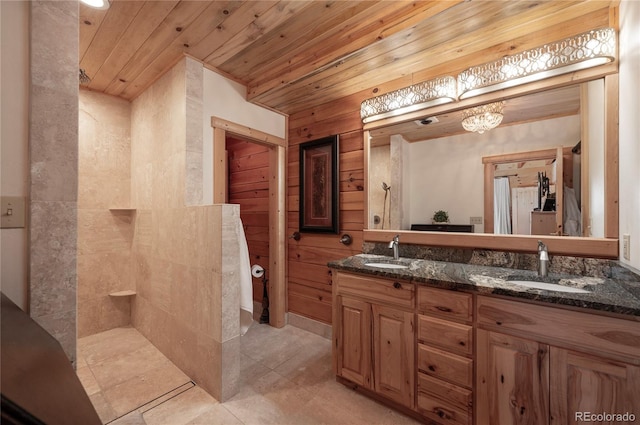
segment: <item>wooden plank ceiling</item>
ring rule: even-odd
[[[583,16],[598,28],[608,26],[610,1],[354,1],[253,1],[185,1],[173,0],[151,1],[112,0],[108,10],[96,10],[81,4],[79,63],[92,80],[85,87],[131,100],[135,98],[186,53],[209,67],[247,86],[247,100],[289,114],[378,87],[395,80],[418,82],[443,72],[459,72],[455,64],[480,63],[580,32],[570,23]],[[545,28],[557,26],[550,41],[545,39]]]

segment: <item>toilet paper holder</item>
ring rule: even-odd
[[[260,324],[270,323],[269,314],[269,301],[267,287],[268,280],[266,277],[265,271],[263,267],[257,264],[252,266],[251,271],[252,276],[256,278],[262,278],[263,288],[263,295],[262,304],[263,310],[261,315],[259,319]]]

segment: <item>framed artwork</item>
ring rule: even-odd
[[[300,231],[305,232],[332,233],[337,234],[339,230],[339,181],[338,158],[338,135],[324,138],[300,144],[300,195],[299,199]]]

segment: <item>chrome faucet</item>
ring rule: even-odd
[[[389,244],[389,249],[393,249],[393,256],[394,260],[398,260],[399,258],[399,235],[396,235],[393,239]]]
[[[548,273],[548,266],[549,260],[548,251],[546,245],[542,241],[538,241],[539,264],[538,265],[538,276],[542,277],[546,277]]]

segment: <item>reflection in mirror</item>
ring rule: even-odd
[[[503,121],[498,127],[482,134],[466,132],[461,125],[463,111],[459,110],[371,130],[369,134],[369,229],[407,230],[422,224],[421,230],[495,232],[495,209],[485,201],[488,192],[494,200],[493,178],[508,177],[509,184],[503,199],[509,199],[508,213],[509,231],[499,229],[499,233],[527,234],[553,234],[604,237],[604,84],[602,79],[591,82],[505,100]],[[484,157],[498,158],[538,151],[549,151],[557,153],[549,158],[492,163],[492,187],[486,190]],[[450,223],[432,227],[432,217],[437,210],[447,211]],[[549,178],[548,192],[542,185],[547,181],[541,177]],[[538,202],[538,190],[543,191]]]
[[[575,196],[573,177],[574,170],[580,176],[579,162],[575,160],[579,144],[572,149],[561,147],[539,151],[531,151],[512,154],[483,157],[485,188],[484,192],[485,232],[499,234],[558,235],[562,232],[571,236],[580,236],[581,217]],[[565,201],[568,205],[566,215],[564,209]],[[561,187],[565,188],[561,191],[557,191]]]

